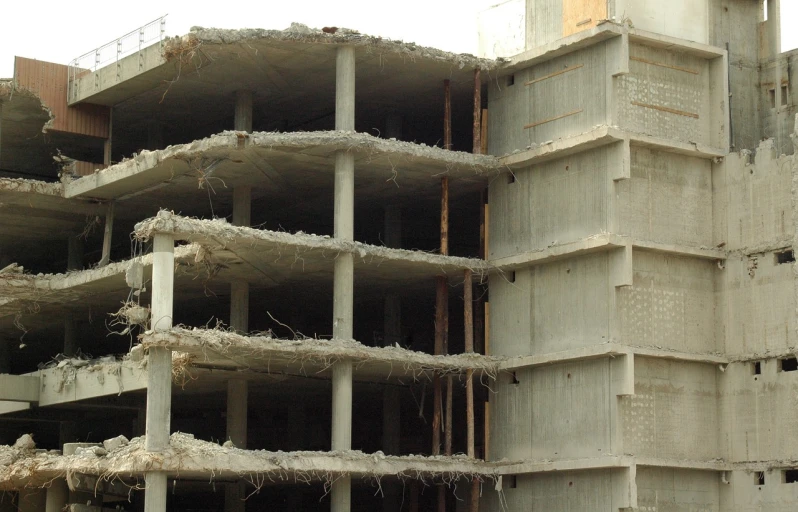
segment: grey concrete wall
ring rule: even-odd
[[[794,147],[790,137],[793,132],[796,109],[798,102],[798,49],[761,63],[759,86],[753,89],[758,92],[759,104],[762,120],[762,138],[774,138],[777,154],[793,155]]]
[[[607,53],[616,47],[604,42],[515,72],[513,85],[508,85],[506,78],[490,81],[488,94],[490,117],[488,143],[489,154],[501,155],[524,149],[528,146],[586,132],[596,125],[606,124],[607,114],[606,96],[607,92]],[[551,74],[571,67],[575,70],[546,78]],[[581,109],[581,112],[556,120],[552,119]],[[525,125],[540,123],[536,126],[524,129]],[[525,83],[543,78],[544,79],[525,86]]]
[[[796,312],[794,264],[777,264],[774,252],[746,256],[732,256],[726,263],[726,269],[718,276],[716,321],[718,341],[729,357],[738,357],[769,354],[782,354],[798,345],[798,332],[796,328]]]
[[[793,157],[783,158],[777,157],[773,141],[764,141],[759,145],[754,158],[748,153],[730,153],[722,163],[713,166],[713,194],[714,244],[725,244],[725,248],[732,251],[748,248],[767,247],[778,241],[792,240],[794,230],[791,193],[793,171],[796,167],[796,161]]]
[[[640,250],[635,250],[633,254],[633,286],[618,288],[618,315],[622,342],[632,345],[654,347],[693,353],[715,352],[717,348],[714,333],[714,276],[717,269],[715,262]]]
[[[599,511],[617,511],[629,503],[618,498],[615,492],[621,480],[625,478],[624,469],[606,469],[600,470],[573,472],[558,472],[528,475],[518,475],[516,479],[516,488],[504,488],[503,499],[506,505],[502,507],[496,492],[486,492],[480,505],[480,510],[498,511],[502,510],[532,512]]]
[[[608,277],[608,253],[598,253],[536,266],[515,272],[515,282],[509,282],[506,276],[492,275],[489,282],[491,307],[490,338],[492,355],[518,355],[551,353],[606,342],[608,338],[609,306]]]
[[[645,467],[637,467],[638,510],[642,512],[719,512],[720,478],[717,472],[710,471],[702,471],[667,468]]]
[[[526,27],[526,48],[531,49],[543,45],[561,38],[563,33],[563,17],[562,0],[526,0],[527,4]]]
[[[511,176],[502,176],[491,183],[489,197],[491,211],[490,220],[490,239],[489,258],[499,258],[581,239],[607,230],[607,204],[610,199],[606,193],[608,176],[608,168],[612,159],[608,148],[604,147],[542,164],[515,173],[513,182]]]
[[[761,374],[755,374],[753,361],[730,363],[720,380],[720,394],[719,409],[722,420],[720,436],[724,458],[732,462],[778,461],[798,459],[798,431],[795,427],[798,423],[798,410],[795,406],[795,398],[798,394],[798,372],[781,372],[778,358],[760,360]]]
[[[712,164],[708,160],[657,151],[631,145],[631,179],[618,181],[618,213],[620,233],[640,239],[696,247],[712,247]]]
[[[639,357],[635,358],[635,395],[620,397],[619,411],[623,426],[623,452],[637,456],[669,459],[706,461],[720,457],[718,434],[720,428],[717,403],[718,393],[717,377],[720,372],[715,365]]]
[[[618,103],[619,126],[631,131],[684,142],[697,142],[709,145],[713,144],[710,122],[710,107],[715,104],[710,92],[710,65],[707,60],[685,53],[681,53],[635,44],[630,44],[630,58],[654,62],[695,72],[698,74],[635,60],[630,61],[629,74],[619,76],[616,80]],[[634,102],[677,110],[697,117],[673,113],[633,104]]]
[[[724,49],[729,44],[730,83],[733,138],[732,143],[737,150],[755,148],[761,138],[758,85],[759,81],[758,71],[759,39],[759,20],[763,3],[749,0],[715,0],[710,3],[710,44]]]
[[[721,485],[720,500],[722,512],[747,512],[751,511],[784,512],[794,512],[798,499],[798,483],[781,483],[781,470],[765,470],[765,485],[756,485],[754,473],[747,471],[734,471],[729,473],[730,485]]]

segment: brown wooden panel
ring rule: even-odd
[[[95,105],[83,104],[71,107],[67,106],[67,91],[68,69],[66,65],[51,63],[20,57],[15,57],[15,80],[18,87],[35,92],[55,116],[53,123],[49,129],[54,130],[102,138],[108,138],[109,131],[110,111],[108,107]]]
[[[599,21],[607,18],[607,0],[563,0],[563,37],[591,28],[596,26]]]

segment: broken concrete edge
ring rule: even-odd
[[[470,54],[458,54],[399,40],[394,40],[376,36],[370,36],[351,29],[332,27],[321,29],[312,28],[300,23],[292,23],[289,27],[283,30],[253,29],[226,29],[191,27],[190,32],[182,37],[174,38],[166,43],[164,52],[168,52],[169,44],[178,45],[193,41],[210,45],[233,44],[244,44],[248,41],[261,40],[280,42],[290,42],[341,45],[350,45],[358,47],[366,47],[373,52],[394,53],[404,55],[411,59],[430,60],[450,62],[459,68],[478,68],[482,70],[491,70],[496,68],[505,60],[480,58]]]
[[[36,180],[20,178],[0,178],[0,193],[13,193],[36,194],[59,197],[63,197],[63,186],[61,183],[47,182]]]
[[[411,262],[436,265],[440,267],[442,273],[449,271],[471,269],[476,275],[483,275],[490,267],[489,263],[482,259],[449,256],[402,249],[396,249],[329,237],[298,232],[293,234],[232,225],[225,219],[203,220],[179,216],[166,210],[161,210],[156,216],[137,223],[134,229],[134,236],[141,240],[148,240],[157,234],[170,234],[180,241],[199,242],[198,238],[209,237],[220,243],[229,243],[240,242],[252,247],[259,244],[283,246],[300,250],[310,250],[351,253],[361,258]]]
[[[46,133],[55,120],[55,116],[50,108],[48,107],[37,93],[24,87],[19,87],[14,79],[0,80],[0,104],[6,101],[12,101],[14,96],[18,95],[37,100],[41,105],[41,110],[47,115],[48,119],[44,124],[42,128],[42,133]]]
[[[247,133],[232,131],[226,131],[188,143],[169,146],[164,149],[151,151],[143,150],[132,158],[124,160],[105,169],[97,169],[94,174],[77,179],[65,185],[65,197],[90,196],[94,188],[123,180],[143,171],[149,170],[170,159],[188,162],[195,158],[205,156],[208,151],[240,151],[253,146],[267,150],[283,148],[302,149],[323,147],[331,151],[342,150],[352,151],[371,155],[384,154],[399,158],[394,165],[401,167],[403,160],[411,162],[417,160],[437,161],[447,166],[446,175],[455,178],[487,175],[493,173],[497,174],[502,165],[497,157],[489,155],[477,155],[469,153],[445,150],[439,147],[381,138],[365,133],[345,131],[283,132],[259,132]],[[135,192],[139,189],[135,187],[125,193]],[[239,146],[244,141],[245,147]]]
[[[356,366],[370,362],[388,363],[392,365],[391,373],[417,374],[428,371],[463,374],[469,369],[495,380],[501,361],[505,359],[475,354],[432,355],[396,347],[371,347],[354,340],[344,340],[338,339],[324,340],[308,338],[295,340],[277,339],[267,336],[247,336],[217,329],[175,327],[167,331],[148,331],[139,336],[142,349],[161,347],[193,355],[195,362],[210,361],[212,355],[226,356],[235,361],[246,360],[240,366],[248,368],[257,367],[260,362],[264,368],[279,369],[279,357],[308,364],[317,364],[326,368],[341,360],[351,360]]]
[[[152,266],[153,255],[150,253],[119,262],[113,262],[104,266],[82,270],[77,270],[56,274],[28,274],[12,272],[0,273],[0,292],[5,297],[26,300],[44,300],[47,296],[47,292],[52,292],[69,290],[107,278],[125,274],[133,267],[139,265],[145,267]],[[201,249],[196,243],[175,247],[175,258],[178,263],[192,263]]]
[[[342,476],[350,475],[367,479],[377,479],[388,476],[404,479],[434,480],[449,483],[462,477],[484,480],[497,478],[498,470],[508,461],[490,462],[469,458],[463,455],[445,456],[423,456],[419,455],[387,456],[380,452],[369,454],[354,450],[323,452],[301,451],[289,452],[258,450],[245,450],[196,439],[192,435],[178,432],[171,435],[169,448],[162,452],[146,452],[145,437],[136,437],[125,443],[115,443],[111,450],[84,449],[73,455],[62,455],[58,452],[44,452],[28,448],[0,446],[0,491],[45,487],[54,479],[73,474],[95,475],[106,481],[128,478],[137,479],[150,471],[166,472],[170,477],[189,479],[233,480],[244,479],[255,485],[276,478],[283,482],[306,483],[317,481],[328,483]]]

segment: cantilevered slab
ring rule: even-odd
[[[445,275],[461,278],[463,270],[470,269],[477,274],[485,273],[489,267],[484,260],[456,257],[370,245],[358,242],[301,233],[291,234],[230,225],[224,220],[204,220],[192,219],[161,211],[158,216],[136,224],[135,235],[141,239],[148,239],[157,234],[170,234],[176,239],[200,244],[214,262],[222,262],[228,270],[219,273],[236,278],[251,280],[253,267],[265,278],[277,282],[317,280],[321,277],[331,277],[336,256],[340,253],[351,253],[355,255],[355,281],[373,286],[425,282],[437,275]],[[243,270],[236,269],[236,264],[247,264]]]
[[[493,156],[456,152],[400,141],[381,139],[361,132],[329,132],[267,133],[262,132],[249,134],[226,132],[193,142],[155,151],[143,151],[133,158],[69,183],[65,188],[65,197],[113,198],[134,203],[139,194],[147,192],[151,199],[155,187],[164,188],[160,193],[187,193],[207,203],[209,189],[218,190],[244,185],[267,189],[284,194],[289,191],[313,193],[309,188],[321,177],[320,183],[332,185],[335,151],[346,150],[355,153],[356,195],[359,201],[386,189],[409,196],[437,187],[441,176],[449,176],[455,193],[459,189],[472,190],[485,185],[489,176],[495,175],[501,163]]]
[[[126,261],[112,263],[103,267],[60,274],[39,275],[10,273],[0,274],[0,296],[10,300],[0,305],[0,317],[16,314],[20,309],[21,301],[35,302],[39,306],[46,304],[77,304],[82,302],[96,304],[108,293],[124,292],[132,288],[125,279],[130,269],[137,266],[141,268],[143,279],[148,280],[151,274],[152,255],[148,254]],[[186,263],[192,261],[196,256],[199,246],[188,245],[176,248],[176,261]],[[127,292],[114,298],[116,302],[125,301],[127,297]]]
[[[84,231],[91,220],[105,212],[105,206],[95,201],[82,198],[67,199],[63,197],[63,185],[59,183],[51,183],[42,181],[23,179],[0,178],[0,244],[15,243],[21,240],[64,239],[70,235],[76,235]]]
[[[70,456],[42,453],[5,446],[0,448],[0,491],[47,485],[53,478],[64,476],[67,472],[91,475],[101,475],[105,478],[140,479],[146,471],[156,470],[166,472],[170,478],[189,480],[231,480],[244,478],[254,482],[265,482],[274,479],[287,483],[327,482],[343,475],[367,479],[388,476],[407,478],[442,479],[446,481],[460,477],[494,478],[501,463],[491,463],[460,456],[445,457],[401,456],[385,456],[380,453],[368,454],[357,451],[327,452],[274,452],[223,447],[213,443],[196,440],[189,434],[176,433],[171,436],[169,449],[158,453],[146,452],[143,437],[131,439],[130,443],[102,456],[85,452]]]
[[[140,337],[143,348],[158,346],[189,354],[192,359],[192,366],[251,370],[305,375],[328,376],[333,364],[341,360],[348,360],[354,363],[355,377],[360,380],[381,381],[422,377],[431,372],[462,374],[470,369],[479,375],[495,377],[500,360],[476,354],[462,354],[443,356],[436,356],[395,347],[370,347],[353,340],[323,340],[313,339],[283,340],[265,336],[243,336],[231,332],[212,329],[194,329],[174,328],[168,331],[157,332],[149,331]]]

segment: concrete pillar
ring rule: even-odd
[[[382,418],[383,422],[382,441],[382,449],[385,454],[392,455],[400,455],[401,421],[401,389],[395,386],[388,385],[383,388],[383,401]],[[387,294],[384,303],[384,346],[394,346],[401,342],[401,298],[395,294]],[[401,209],[397,206],[393,205],[385,208],[384,227],[384,239],[386,246],[393,248],[401,248]],[[402,488],[398,481],[386,480],[383,483],[384,496],[383,503],[383,512],[399,512]],[[398,138],[394,133],[389,132],[390,136]]]
[[[18,506],[19,512],[40,512],[45,509],[46,503],[46,489],[27,489],[19,492],[19,502]]]
[[[241,90],[236,92],[235,108],[234,129],[238,131],[252,132],[253,106],[253,95],[251,91]]]
[[[110,261],[110,256],[112,240],[115,206],[115,201],[113,199],[108,203],[105,217],[104,238],[103,237],[102,255],[99,266],[107,265]]]
[[[68,239],[68,254],[67,269],[68,271],[81,270],[83,269],[84,245],[83,241],[77,236],[71,235]]]
[[[230,379],[227,385],[227,428],[226,437],[237,447],[243,449],[247,447],[248,381],[241,379]],[[238,333],[248,333],[249,303],[249,283],[244,281],[233,281],[231,285],[230,327]],[[251,222],[251,187],[236,187],[233,192],[233,224],[237,226],[249,226]],[[226,485],[225,490],[225,512],[242,512],[246,509],[244,498],[246,498],[244,481]],[[251,131],[251,92],[249,98],[249,128],[245,131]],[[245,129],[238,127],[238,102],[237,100],[236,117],[237,129]]]
[[[342,361],[333,365],[332,378],[332,450],[351,450],[352,406],[352,362]],[[336,153],[335,166],[334,235],[337,239],[352,240],[354,223],[354,155],[344,150]],[[333,339],[353,339],[353,254],[343,252],[335,259],[334,274]],[[351,46],[344,46],[337,49],[336,76],[336,98],[335,129],[345,131],[354,131],[355,105],[355,49]],[[331,491],[331,512],[348,512],[351,507],[351,478],[347,475],[334,482]]]
[[[68,505],[69,491],[66,480],[60,478],[52,481],[46,492],[46,501],[45,512],[60,512]]]
[[[171,351],[165,348],[151,348],[149,352],[146,421],[146,451],[151,452],[160,452],[169,447],[171,408],[171,372],[172,368]],[[174,258],[174,240],[170,235],[156,234],[154,238],[153,257],[151,314],[153,330],[169,330],[172,326],[173,318]],[[145,496],[145,512],[165,512],[167,496],[167,476],[165,472],[152,471],[145,474],[146,489]]]

